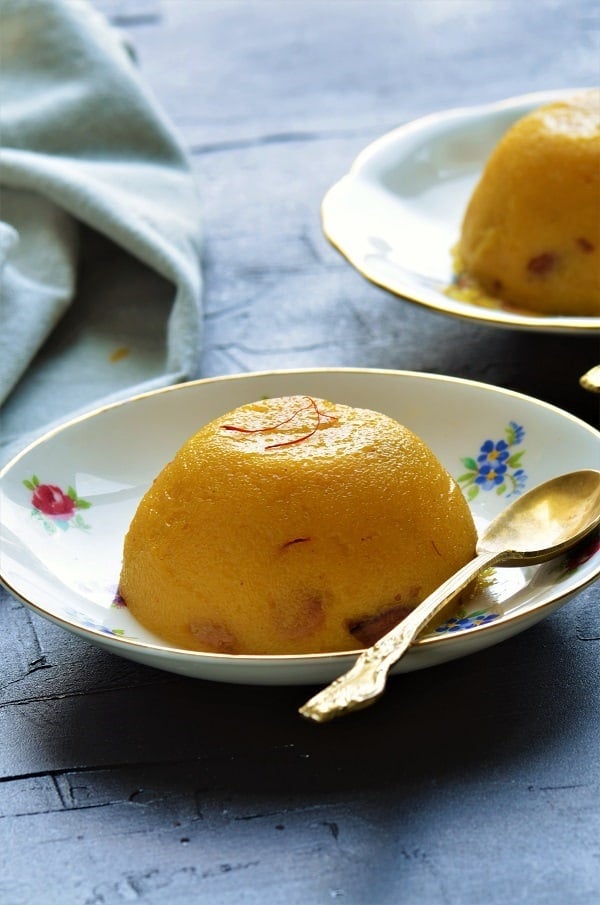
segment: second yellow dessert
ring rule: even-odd
[[[466,211],[458,248],[459,266],[468,277],[473,277],[487,294],[514,307],[538,313],[591,316],[600,314],[600,90],[593,89],[538,108],[515,123],[499,142],[488,161]]]

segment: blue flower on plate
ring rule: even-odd
[[[498,613],[483,610],[467,613],[460,611],[441,625],[435,628],[434,634],[440,634],[455,633],[469,629],[475,628],[489,624],[499,617]]]
[[[468,499],[473,500],[478,494],[480,490],[487,491],[495,490],[498,495],[506,494],[507,498],[522,492],[527,480],[527,475],[520,462],[525,451],[512,452],[514,446],[521,444],[525,435],[525,428],[512,420],[505,429],[505,438],[496,439],[486,438],[480,446],[477,458],[465,457],[461,460],[468,470],[458,478],[458,482],[467,492]]]
[[[68,618],[77,623],[82,627],[98,631],[106,635],[114,637],[125,637],[125,631],[120,628],[112,628],[91,618],[87,614],[69,608],[64,611],[64,615]]]
[[[483,465],[488,464],[492,466],[496,466],[503,465],[509,457],[509,447],[507,441],[502,439],[495,442],[489,439],[480,446],[480,453],[476,460]]]

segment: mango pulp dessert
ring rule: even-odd
[[[141,624],[178,647],[231,654],[295,654],[359,649],[387,631],[446,578],[475,555],[476,529],[462,492],[425,443],[404,426],[382,414],[304,395],[254,401],[216,419],[193,435],[158,476],[141,501],[125,539],[119,594]]]
[[[458,249],[458,269],[474,279],[484,292],[515,307],[538,313],[591,316],[600,314],[600,89],[590,89],[570,98],[542,106],[517,121],[497,144],[472,195],[464,217]]]

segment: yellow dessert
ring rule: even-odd
[[[120,593],[134,616],[149,629],[178,647],[232,654],[286,654],[358,649],[392,626],[446,578],[474,555],[476,533],[471,513],[461,491],[425,443],[405,427],[384,415],[301,395],[253,402],[210,422],[189,439],[160,474],[141,501],[125,539]]]
[[[473,277],[485,293],[515,307],[539,313],[588,316],[600,314],[600,90],[593,89],[541,107],[522,118],[508,130],[491,154],[465,213],[458,249],[459,267],[468,278]]]

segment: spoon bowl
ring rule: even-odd
[[[494,553],[501,555],[496,565],[508,566],[531,565],[547,561],[570,549],[600,524],[600,471],[590,469],[577,471],[557,477],[533,488],[504,509],[487,527],[477,545],[477,554]]]
[[[580,379],[580,385],[585,389],[591,392],[600,393],[600,365],[596,365],[583,374]]]
[[[389,670],[402,656],[425,626],[481,571],[492,566],[523,566],[545,562],[567,551],[600,525],[600,470],[584,469],[557,477],[533,488],[504,509],[487,527],[476,546],[476,557],[459,570],[423,601],[401,622],[360,655],[352,668],[308,701],[299,711],[302,715],[317,722],[322,722],[374,703],[384,691]]]

